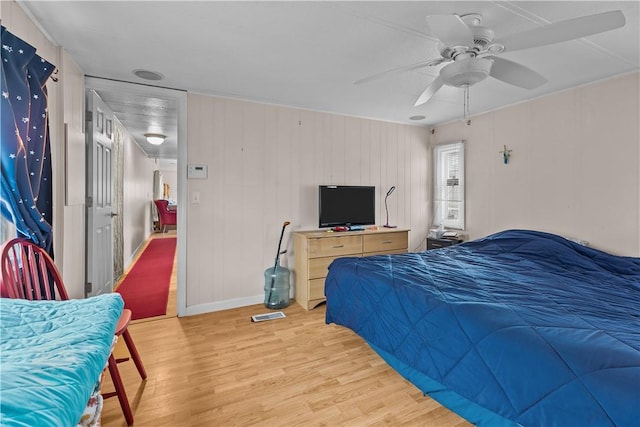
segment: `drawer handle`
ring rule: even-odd
[[[390,244],[394,242],[392,241],[384,241],[381,243],[386,244]]]
[[[335,245],[331,247],[333,248],[340,248],[344,247],[344,244],[339,244],[341,245]]]

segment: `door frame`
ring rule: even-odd
[[[175,100],[178,104],[177,121],[178,144],[177,151],[177,186],[179,214],[177,220],[177,315],[181,317],[186,315],[187,245],[187,230],[186,230],[188,211],[187,182],[186,164],[187,158],[187,92],[182,90],[166,88],[157,86],[105,79],[85,75],[85,85],[86,89],[104,90],[124,92],[142,96],[157,96]]]

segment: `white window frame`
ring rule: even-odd
[[[464,230],[465,226],[465,141],[457,141],[450,143],[435,145],[432,150],[433,160],[433,219],[432,223],[434,227],[442,227],[446,229],[455,229]]]

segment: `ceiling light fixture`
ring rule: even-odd
[[[161,145],[164,141],[166,138],[166,136],[162,134],[154,133],[145,133],[144,135],[149,143],[153,145]]]
[[[468,58],[453,62],[447,65],[440,70],[440,76],[446,85],[457,87],[467,87],[475,84],[483,80],[488,77],[493,63],[491,60],[483,58]]]

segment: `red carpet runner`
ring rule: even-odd
[[[150,241],[139,258],[116,290],[121,294],[127,308],[132,311],[132,320],[164,315],[166,315],[172,269],[176,247],[176,238],[158,238]]]

